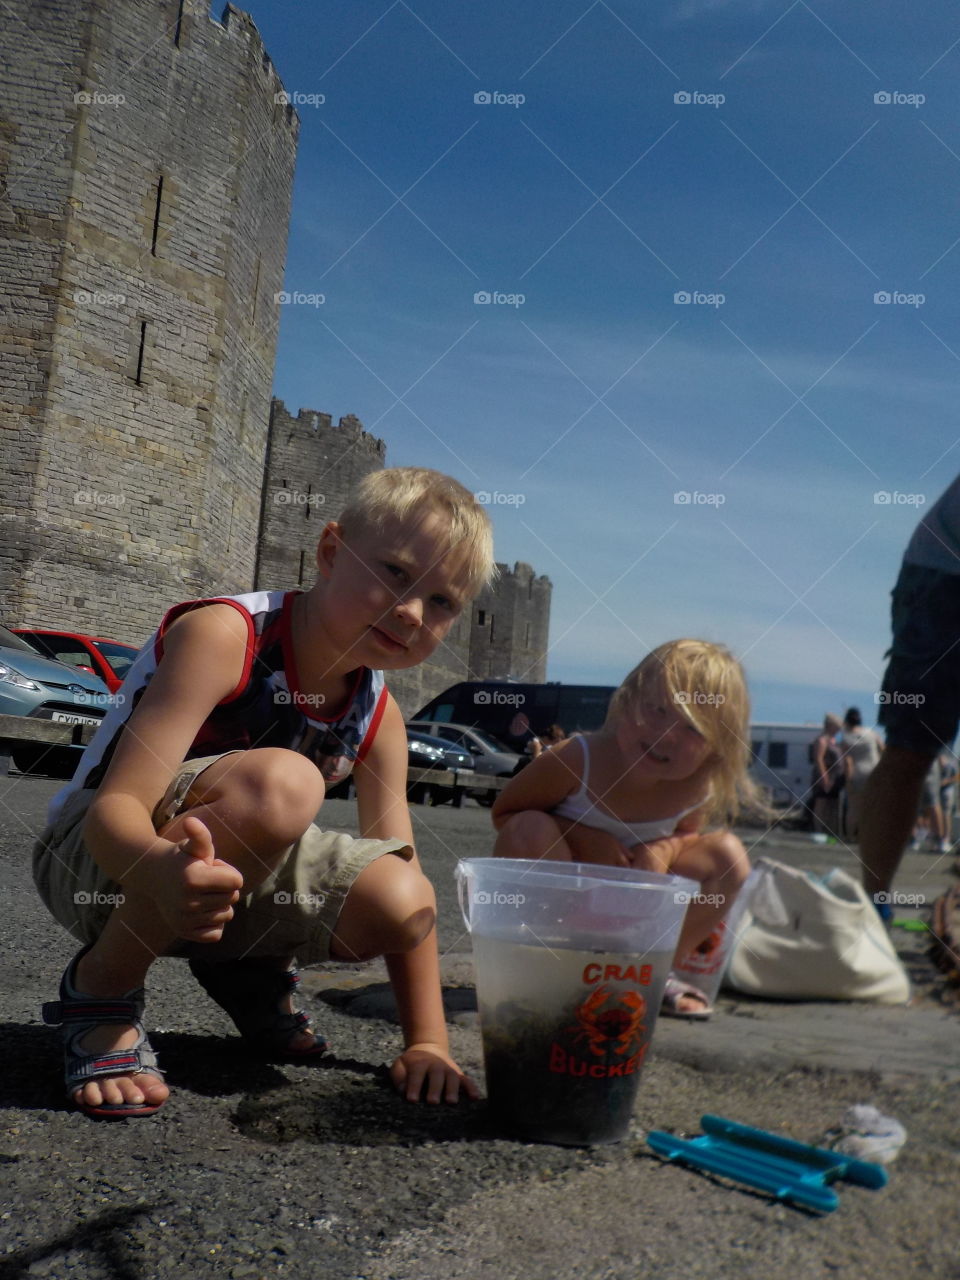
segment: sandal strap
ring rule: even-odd
[[[136,1075],[146,1071],[163,1077],[164,1073],[157,1064],[157,1056],[153,1051],[145,1034],[142,1034],[137,1044],[129,1049],[109,1051],[96,1055],[77,1051],[72,1044],[67,1047],[65,1081],[68,1089],[100,1077],[123,1075]]]
[[[43,1003],[41,1012],[43,1022],[48,1025],[66,1025],[76,1023],[88,1023],[92,1025],[108,1023],[135,1023],[141,1019],[145,1008],[142,989],[138,994],[141,998],[107,998],[101,999],[85,996],[78,999],[63,996],[60,1000]]]

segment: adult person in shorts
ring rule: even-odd
[[[889,917],[891,910],[886,902],[916,817],[924,781],[936,756],[954,741],[960,719],[960,480],[958,476],[919,523],[905,551],[899,576],[892,594],[892,647],[878,700],[887,746],[864,790],[860,822],[860,844],[865,889],[874,899],[882,916]]]

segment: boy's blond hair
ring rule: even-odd
[[[344,535],[371,530],[381,534],[392,521],[411,523],[431,511],[444,515],[448,522],[447,549],[459,548],[464,556],[464,570],[468,593],[471,598],[493,582],[497,572],[494,558],[492,526],[487,512],[475,499],[473,494],[452,477],[431,469],[412,467],[397,467],[370,472],[354,489],[339,519]]]
[[[605,724],[611,726],[635,716],[641,696],[648,695],[663,699],[668,707],[679,709],[708,742],[714,761],[711,779],[711,799],[708,822],[731,823],[744,808],[763,815],[768,807],[760,789],[748,774],[752,756],[750,737],[750,703],[744,670],[727,648],[702,640],[685,638],[663,643],[646,656],[613,693]]]

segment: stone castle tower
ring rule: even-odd
[[[311,586],[316,577],[315,550],[325,522],[339,518],[349,492],[366,474],[385,466],[385,443],[366,432],[356,417],[346,415],[335,428],[329,414],[301,409],[296,419],[288,412],[282,400],[273,399],[270,408],[269,431],[255,587],[260,588]]]
[[[315,548],[324,523],[339,518],[350,490],[364,475],[385,465],[385,443],[366,432],[354,416],[343,417],[335,427],[329,414],[301,409],[295,419],[279,399],[271,404],[269,447],[263,493],[263,509],[256,586],[260,588],[310,587],[315,579]],[[511,677],[534,682],[545,681],[551,590],[549,578],[536,576],[530,565],[519,563],[512,570],[499,563],[500,577],[462,615],[431,659],[418,668],[389,674],[387,683],[407,717],[452,684],[462,680]]]
[[[0,595],[4,620],[146,639],[166,604],[195,595],[250,589],[254,570],[277,326],[275,295],[282,285],[299,123],[251,18],[228,3],[219,22],[209,18],[207,0],[8,0],[2,40],[4,100],[0,121],[0,286],[5,316],[0,334],[0,397],[14,419],[2,445],[5,482],[0,493]]]

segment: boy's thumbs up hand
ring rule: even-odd
[[[240,872],[230,864],[217,858],[211,832],[199,818],[191,816],[184,819],[182,838],[174,843],[174,857],[178,865],[175,873],[167,877],[158,897],[158,907],[180,937],[192,941],[212,943],[220,940],[225,925],[233,916],[232,904],[238,901],[243,882]]]
[[[202,861],[213,864],[216,860],[212,837],[208,828],[199,818],[189,816],[184,819],[183,829],[186,836],[178,842],[178,850]]]

